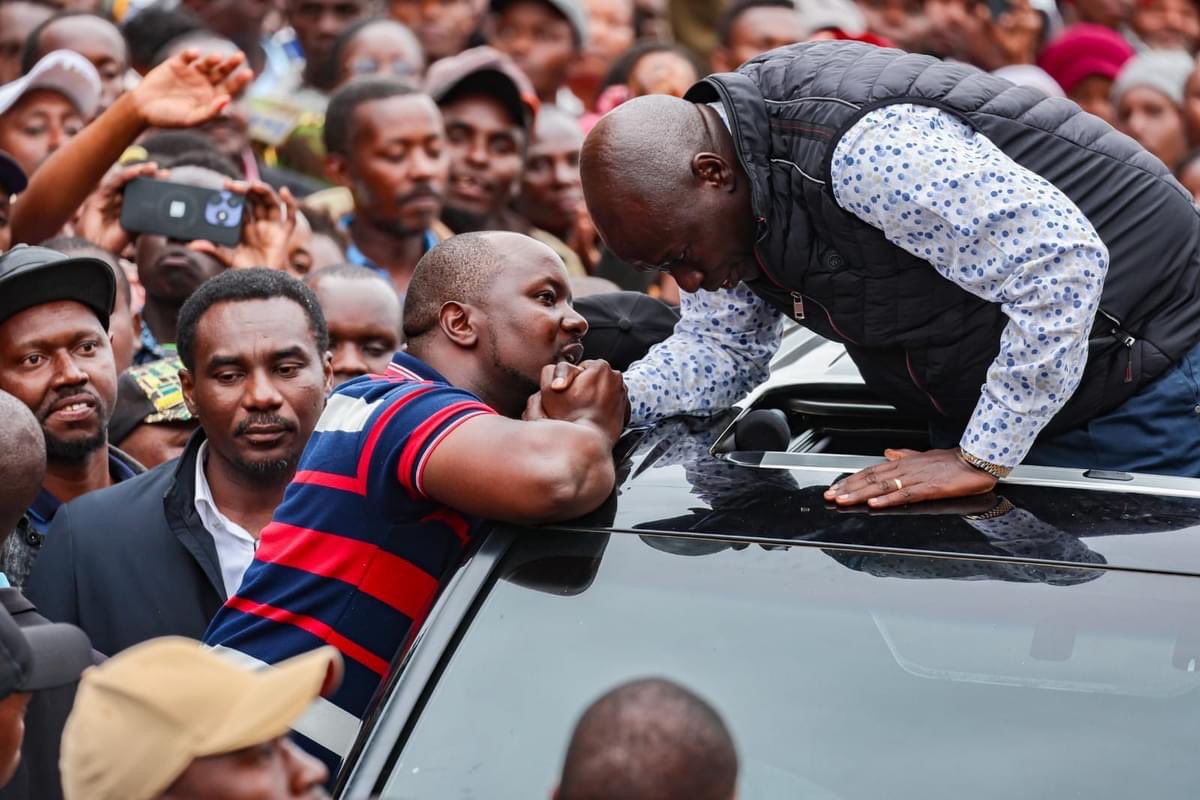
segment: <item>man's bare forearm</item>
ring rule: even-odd
[[[35,244],[56,235],[67,222],[129,145],[133,143],[146,127],[137,109],[133,92],[123,95],[107,110],[49,157],[34,174],[26,190],[17,199],[13,206],[12,227],[13,242]]]

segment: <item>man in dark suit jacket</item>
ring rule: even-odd
[[[67,504],[57,514],[29,584],[29,595],[50,619],[76,624],[89,634],[96,649],[110,656],[146,639],[169,634],[201,639],[211,617],[236,589],[253,556],[259,532],[271,519],[321,412],[332,381],[326,326],[316,298],[304,284],[278,271],[251,269],[226,272],[203,285],[184,305],[179,317],[178,350],[185,368],[179,373],[184,400],[201,425],[180,457],[131,480]]]

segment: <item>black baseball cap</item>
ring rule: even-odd
[[[680,317],[677,311],[662,301],[639,292],[626,291],[603,293],[586,296],[575,301],[574,309],[587,320],[589,327],[582,341],[585,359],[604,359],[615,369],[624,371],[634,362],[644,357],[653,345],[664,340],[671,335]]]
[[[19,193],[27,187],[27,177],[22,169],[12,157],[4,151],[0,151],[0,194],[11,195]]]
[[[6,610],[0,607],[0,698],[16,692],[31,692],[73,684],[93,662],[92,649],[87,634],[73,625],[59,623],[20,627]]]
[[[83,256],[69,256],[49,248],[21,244],[0,255],[0,324],[20,312],[35,306],[66,300],[79,302],[94,312],[103,326],[107,329],[115,300],[116,278],[110,265],[98,258]]]

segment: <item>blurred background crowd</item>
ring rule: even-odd
[[[287,188],[299,205],[286,267],[298,276],[343,261],[374,269],[401,293],[419,256],[451,232],[500,228],[533,235],[559,251],[584,293],[617,285],[677,302],[671,278],[638,275],[614,262],[599,242],[584,207],[576,163],[582,138],[598,116],[631,97],[653,93],[681,95],[707,71],[729,71],[761,52],[793,42],[825,38],[856,39],[967,62],[1053,95],[1065,95],[1133,137],[1172,168],[1191,191],[1200,193],[1200,167],[1192,150],[1200,141],[1200,77],[1193,58],[1200,41],[1200,10],[1193,0],[886,0],[364,0],[62,0],[1,0],[0,10],[0,149],[12,155],[27,176],[157,65],[182,51],[242,55],[255,75],[218,117],[191,129],[142,129],[111,169],[110,184],[138,161],[266,183],[272,192]],[[63,227],[49,220],[18,231],[20,240],[39,240],[61,232],[82,236],[124,258],[132,283],[133,315],[150,305],[139,321],[140,363],[173,335],[161,318],[162,299],[139,271],[153,271],[133,240],[112,243],[80,217],[113,197],[111,186],[97,185]],[[384,141],[399,125],[415,126],[399,152]]]

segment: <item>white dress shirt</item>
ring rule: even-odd
[[[240,585],[243,576],[253,559],[258,542],[246,530],[229,519],[216,506],[204,469],[208,442],[203,442],[197,452],[195,483],[195,508],[206,530],[212,535],[227,597],[232,597]]]

